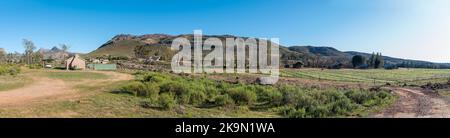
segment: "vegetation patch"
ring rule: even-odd
[[[429,83],[441,83],[446,82],[450,75],[450,69],[407,69],[403,68],[395,70],[373,69],[361,70],[349,69],[333,70],[323,69],[325,70],[317,69],[309,69],[293,70],[289,69],[285,70],[282,70],[281,76],[286,77],[300,78],[313,80],[326,81],[342,82],[353,83],[358,83],[379,85],[383,85],[387,83],[394,85],[423,85]]]
[[[276,112],[284,117],[299,118],[334,117],[362,116],[366,113],[376,108],[388,105],[393,102],[394,96],[387,91],[382,90],[374,91],[359,89],[315,88],[310,88],[287,85],[277,86],[266,86],[251,84],[242,84],[244,83],[233,84],[222,81],[217,81],[205,78],[197,77],[180,76],[172,74],[149,72],[136,72],[137,79],[123,86],[115,92],[120,93],[129,94],[137,97],[141,97],[144,101],[140,105],[145,108],[153,108],[167,110],[177,110],[176,107],[181,106],[191,106],[202,109],[213,107],[227,108],[231,110],[247,111],[249,110],[263,112]]]
[[[19,65],[6,64],[2,64],[1,66],[0,64],[0,91],[10,90],[13,89],[22,87],[31,82],[32,81],[23,75],[19,73],[21,73],[21,69]]]
[[[45,72],[46,73],[44,74],[50,78],[58,79],[69,80],[74,80],[72,81],[87,79],[107,79],[108,77],[107,75],[99,73],[89,72]]]
[[[28,84],[32,82],[32,80],[28,78],[23,75],[12,76],[6,75],[8,76],[0,76],[0,91],[3,91],[10,90],[18,88],[23,87]]]
[[[10,75],[14,76],[19,74],[21,71],[21,69],[19,65],[7,64],[4,64],[0,65],[0,76]]]

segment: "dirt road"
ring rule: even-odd
[[[115,72],[101,72],[95,71],[96,73],[100,73],[108,75],[108,79],[94,80],[86,80],[78,82],[69,82],[58,79],[52,79],[41,75],[37,75],[32,73],[30,74],[32,79],[33,79],[33,83],[21,88],[5,91],[0,92],[0,107],[5,107],[25,105],[37,102],[41,102],[50,100],[54,100],[63,98],[79,96],[78,92],[75,87],[76,85],[83,84],[94,84],[104,82],[112,82],[126,80],[130,80],[134,77],[128,74],[119,73]]]
[[[440,96],[436,93],[420,89],[408,88],[392,88],[393,92],[398,95],[398,99],[396,103],[392,106],[384,110],[380,113],[373,116],[373,117],[386,118],[446,118],[450,117],[450,108],[449,101],[444,98]]]

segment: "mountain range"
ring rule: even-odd
[[[318,67],[340,63],[346,66],[351,66],[351,60],[353,56],[358,55],[364,56],[367,59],[373,54],[353,51],[340,51],[332,47],[316,46],[280,46],[281,61],[297,61],[302,62],[305,66],[314,67]],[[159,34],[137,35],[128,35],[122,34],[116,36],[95,50],[86,55],[92,57],[109,55],[114,56],[118,56],[135,57],[135,48],[138,46],[142,46],[158,48],[158,50],[163,49],[170,49],[171,43],[175,38],[182,37],[186,38],[189,40],[193,40],[193,35],[190,34],[186,35],[173,35]],[[405,59],[387,56],[383,56],[385,65],[393,65],[402,67],[423,68],[450,68],[450,63],[436,63],[425,61]],[[224,40],[226,38],[235,38],[238,36],[228,35],[203,35],[203,39],[214,37]],[[157,53],[160,55],[164,55],[166,53]],[[249,37],[240,37],[245,38]]]
[[[54,47],[50,49],[48,49],[42,48],[37,51],[38,53],[42,54],[44,59],[62,60],[63,60],[71,54],[71,53],[65,51],[60,49],[59,48],[55,46],[56,47]]]

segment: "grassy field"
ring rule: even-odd
[[[267,111],[263,112],[253,111],[246,107],[237,107],[232,109],[228,108],[222,108],[218,107],[214,108],[199,108],[187,105],[173,110],[165,110],[154,108],[145,108],[139,105],[143,102],[148,100],[147,99],[130,95],[118,94],[111,93],[111,91],[129,83],[128,81],[119,81],[121,82],[105,83],[101,85],[92,86],[90,85],[77,85],[76,89],[82,93],[90,95],[77,99],[38,104],[22,107],[4,108],[0,109],[0,116],[4,117],[75,117],[88,118],[92,117],[96,118],[101,117],[114,118],[131,117],[135,118],[150,117],[172,118],[181,117],[219,117],[223,118],[234,117],[240,117],[244,118],[255,117],[261,118],[282,117],[275,112],[269,112]]]
[[[440,89],[442,90],[438,90],[438,93],[443,96],[447,98],[448,99],[450,99],[450,89]]]
[[[71,83],[77,81],[90,83],[77,83],[73,88],[83,96],[67,100],[42,103],[19,107],[4,108],[0,109],[0,116],[5,117],[134,117],[218,117],[222,118],[235,117],[249,118],[293,117],[297,118],[324,117],[363,117],[392,104],[397,98],[386,90],[374,91],[366,89],[345,88],[329,86],[325,87],[303,87],[292,85],[262,86],[254,84],[238,83],[236,84],[199,76],[181,76],[167,73],[147,72],[136,72],[135,80],[112,82],[105,81],[112,77],[102,73],[77,71],[71,72],[59,72],[30,70],[26,73],[38,72],[39,76],[62,80]],[[307,80],[353,83],[373,84],[374,79],[376,84],[408,82],[411,84],[416,83],[423,83],[433,81],[447,81],[446,75],[450,75],[450,70],[413,69],[385,70],[353,70],[349,69],[335,70],[302,69],[298,70],[282,70],[282,76]],[[450,96],[450,91],[444,89],[440,94]]]
[[[2,108],[0,112],[0,116],[5,117],[117,117],[193,117],[198,118],[207,117],[222,118],[235,117],[250,118],[295,117],[301,118],[308,117],[353,117],[364,116],[368,113],[388,105],[395,99],[386,92],[371,92],[367,90],[326,88],[322,89],[312,88],[302,88],[294,86],[262,86],[251,84],[235,84],[224,82],[219,82],[205,78],[189,77],[163,73],[146,72],[136,74],[136,80],[112,82],[105,82],[100,80],[107,80],[103,76],[91,77],[95,74],[81,75],[77,72],[43,72],[40,76],[60,79],[66,82],[73,82],[73,79],[66,79],[72,77],[89,82],[103,82],[90,85],[93,83],[78,83],[74,88],[82,97],[50,102],[42,102],[25,106]]]
[[[71,71],[73,72],[43,72],[43,75],[53,79],[60,79],[68,81],[77,81],[87,79],[106,79],[110,76],[108,76],[104,74],[91,72],[85,72],[79,71],[75,72]]]
[[[22,70],[23,70],[20,66],[7,64],[4,64],[0,65],[0,91],[4,91],[22,87],[32,82],[32,80],[28,77],[25,75],[21,74]]]
[[[6,75],[8,76],[0,76],[0,92],[3,91],[19,88],[24,86],[32,82],[33,81],[29,78],[23,75],[12,76]]]
[[[388,93],[384,91],[372,91],[357,89],[343,89],[327,88],[323,89],[309,88],[304,88],[293,86],[282,86],[278,87],[254,85],[255,84],[234,84],[202,78],[192,77],[185,77],[163,73],[145,72],[136,74],[137,80],[121,84],[115,84],[117,87],[95,96],[84,99],[84,104],[60,104],[51,107],[70,106],[71,111],[76,111],[80,116],[101,117],[259,117],[295,117],[299,118],[310,117],[333,117],[364,116],[371,112],[388,105],[393,102],[394,98]],[[86,87],[87,92],[98,88],[90,88]]]
[[[332,70],[324,69],[326,70],[316,69],[300,69],[296,70],[290,69],[282,70],[281,76],[286,77],[300,78],[307,79],[316,80],[331,81],[344,82],[355,83],[374,84],[378,85],[387,83],[396,84],[404,84],[402,83],[421,85],[430,82],[445,82],[450,76],[450,70],[446,69],[406,69],[388,70],[378,69],[364,70],[344,69],[336,70]]]

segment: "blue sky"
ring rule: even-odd
[[[117,34],[149,34],[153,33],[182,34],[191,33],[196,29],[202,29],[204,34],[230,34],[242,36],[271,38],[269,37],[278,37],[283,45],[303,45],[330,46],[345,51],[380,52],[390,56],[439,62],[450,62],[450,0],[221,0],[79,0],[1,0],[0,5],[0,46],[11,52],[16,51],[23,52],[23,47],[21,43],[24,38],[32,40],[40,48],[50,48],[64,42],[72,46],[71,50],[78,52],[89,52],[97,48]]]

